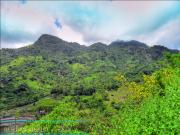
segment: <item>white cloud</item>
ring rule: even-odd
[[[18,48],[26,46],[31,45],[34,43],[32,42],[16,42],[12,43],[6,42],[1,41],[1,42],[0,46],[1,44],[0,49],[5,48]]]
[[[178,17],[177,19],[173,20],[166,24],[161,27],[155,31],[146,35],[140,35],[135,38],[138,40],[144,42],[152,46],[153,45],[163,45],[169,48],[174,49],[180,49],[180,28],[179,30],[180,22],[180,18]]]
[[[170,16],[175,13],[177,14],[179,10],[176,10],[173,5],[177,5],[177,2],[169,1],[150,1],[146,2],[142,1],[135,2],[115,1],[101,1],[97,2],[93,1],[80,2],[76,1],[75,2],[55,1],[42,1],[27,1],[24,5],[16,1],[5,1],[2,5],[2,13],[1,20],[5,20],[6,27],[2,27],[6,33],[6,41],[2,41],[9,47],[17,47],[22,46],[19,44],[28,44],[29,42],[33,42],[42,34],[51,34],[59,37],[65,40],[73,42],[77,42],[88,45],[97,42],[103,42],[108,44],[113,41],[118,39],[123,40],[129,40],[133,39],[137,40],[142,41],[149,44],[163,44],[167,46],[172,48],[177,47],[178,37],[173,35],[175,30],[178,35],[180,30],[173,28],[175,24],[171,24],[171,29],[167,22],[174,20],[174,16]],[[54,24],[55,19],[59,19],[62,25],[62,29],[58,29]],[[10,38],[15,43],[10,44]],[[171,44],[173,41],[174,45]]]

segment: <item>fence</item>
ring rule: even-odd
[[[31,122],[36,119],[35,118],[34,116],[25,116],[23,117],[12,117],[0,118],[0,133],[7,133],[12,132],[10,133],[14,132],[15,133],[17,129],[17,128],[22,126],[28,122]]]

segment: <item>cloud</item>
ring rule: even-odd
[[[169,22],[173,20],[177,17],[180,16],[180,2],[175,2],[167,4],[163,5],[163,3],[161,6],[160,4],[158,9],[154,8],[157,7],[159,6],[157,5],[153,8],[155,10],[149,14],[151,15],[144,16],[142,19],[139,20],[138,24],[140,24],[140,27],[135,27],[135,28],[130,30],[127,34],[133,35],[142,34],[146,34],[154,31],[159,28],[163,25],[168,23]]]
[[[82,34],[84,40],[88,45],[94,42],[101,41],[107,43],[117,39],[126,40],[135,39],[139,35],[149,35],[149,33],[152,33],[160,28],[164,25],[175,19],[180,13],[180,2],[156,2],[139,2],[133,3],[125,2],[116,2],[108,3],[110,2],[96,3],[91,2],[85,3],[80,3],[82,4],[77,3],[70,5],[64,5],[65,9],[61,8],[59,9],[65,14],[66,18],[63,18],[66,24],[70,26],[73,30],[78,32]],[[164,42],[161,43],[164,44]]]
[[[123,40],[130,40],[132,39],[145,41],[150,44],[153,43],[164,44],[168,47],[174,48],[178,46],[176,42],[180,41],[173,33],[172,31],[176,30],[177,35],[180,30],[176,29],[175,30],[172,24],[171,30],[167,31],[165,26],[167,26],[177,18],[180,14],[180,2],[174,1],[150,1],[146,2],[142,1],[135,2],[115,1],[81,1],[83,2],[75,1],[68,2],[64,1],[42,1],[26,1],[25,4],[19,2],[11,1],[9,2],[2,2],[1,30],[3,43],[11,44],[18,44],[33,42],[42,34],[51,34],[59,37],[65,40],[79,42],[79,43],[88,45],[98,41],[103,42],[108,44],[113,41],[118,39]],[[168,41],[162,39],[164,38],[168,39]],[[171,36],[171,39],[166,38]],[[173,47],[171,42],[175,45]],[[162,33],[167,33],[162,35],[161,37]]]
[[[16,41],[24,42],[26,41],[33,40],[33,36],[34,37],[32,33],[28,32],[27,30],[22,28],[20,24],[18,25],[11,23],[12,24],[8,24],[8,22],[4,21],[6,22],[2,21],[1,24],[1,40],[4,41],[8,41],[9,43],[18,42]]]
[[[179,27],[180,25],[180,18],[176,19],[178,20],[174,20],[165,25],[155,32],[153,36],[156,37],[158,37],[156,41],[155,42],[156,44],[160,44],[172,49],[179,49],[180,51],[180,35],[179,37],[180,33]]]
[[[29,8],[27,4],[22,6],[18,3],[4,2],[1,11],[1,46],[6,46],[6,44],[9,48],[11,43],[13,48],[15,44],[17,47],[18,45],[16,44],[22,44],[26,45],[35,41],[41,35],[45,33],[50,34],[56,34],[58,30],[57,29],[54,24],[54,17],[50,16],[52,15],[44,14],[43,12]]]
[[[136,39],[147,43],[150,45],[162,45],[172,49],[179,49],[180,51],[180,32],[179,28],[180,24],[180,16],[175,19],[164,25],[155,31],[148,34],[147,35],[143,35],[143,34],[136,37]]]

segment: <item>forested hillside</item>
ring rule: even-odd
[[[0,86],[0,102],[1,116],[21,115],[30,114],[36,115],[38,121],[19,129],[17,133],[37,133],[42,131],[45,133],[64,133],[95,134],[123,134],[178,134],[180,131],[179,111],[180,77],[180,55],[179,51],[169,49],[159,45],[150,47],[143,43],[136,41],[115,41],[108,45],[99,42],[89,46],[84,46],[77,43],[68,42],[53,36],[44,34],[34,44],[18,49],[1,49]],[[45,112],[43,116],[38,114],[39,110]]]

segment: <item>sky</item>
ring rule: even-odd
[[[115,1],[111,0],[103,1],[45,1],[20,0],[15,1],[1,1],[1,44],[1,48],[17,48],[31,44],[37,40],[42,34],[50,34],[70,42],[77,42],[83,45],[90,45],[96,42],[102,42],[108,44],[114,41],[121,40],[137,40],[145,43],[150,46],[155,45],[161,45],[173,49],[180,49],[180,1]]]

